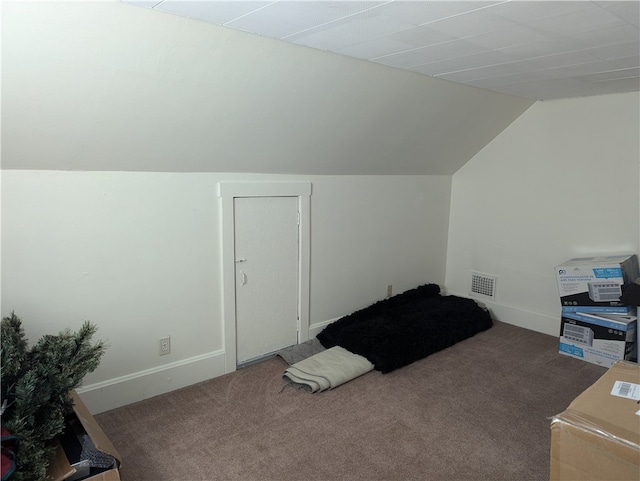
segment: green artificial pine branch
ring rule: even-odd
[[[105,350],[104,344],[100,341],[92,345],[91,340],[97,328],[86,320],[77,334],[66,329],[57,335],[45,335],[29,350],[21,320],[14,313],[2,320],[1,327],[2,344],[0,355],[2,363],[1,370],[2,401],[7,403],[2,416],[2,425],[18,438],[20,443],[17,460],[17,468],[11,479],[17,481],[44,481],[52,451],[52,440],[64,431],[66,415],[70,413],[72,405],[70,391],[78,386],[86,375],[96,369]]]
[[[1,341],[0,354],[1,362],[0,366],[2,379],[2,400],[6,399],[6,390],[14,385],[21,373],[23,365],[27,355],[27,342],[24,336],[24,331],[21,325],[21,321],[13,312],[10,317],[3,319],[0,325],[0,335]]]

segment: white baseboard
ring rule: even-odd
[[[558,337],[560,329],[560,317],[552,316],[545,314],[529,311],[509,306],[491,303],[487,303],[487,306],[494,315],[495,319],[503,322],[539,332],[553,336]]]
[[[336,319],[331,319],[323,322],[314,324],[310,326],[309,331],[309,339],[313,339],[314,338],[329,324],[341,318],[334,318]]]
[[[447,295],[457,295],[463,297],[469,297],[484,305],[490,310],[493,319],[520,327],[554,336],[559,336],[560,324],[560,315],[554,316],[542,313],[525,310],[517,307],[493,302],[484,298],[472,296],[468,294],[452,292],[448,292]]]
[[[165,365],[105,381],[84,386],[78,387],[77,391],[84,402],[92,413],[96,414],[172,391],[225,374],[225,351],[215,351]]]
[[[93,384],[81,386],[76,389],[83,401],[92,413],[96,414],[137,402],[155,396],[173,391],[193,384],[211,379],[225,374],[225,351],[221,350],[197,356],[180,361]],[[309,329],[309,339],[313,338],[327,326],[338,318],[311,325]]]
[[[215,351],[147,370],[89,385],[78,387],[77,391],[91,412],[96,414],[123,406],[214,378],[225,374],[225,351]],[[496,320],[554,336],[558,335],[560,323],[559,318],[477,298],[477,301],[485,304]],[[315,338],[327,325],[339,319],[339,317],[311,325],[309,329],[309,339]],[[464,294],[450,294],[465,297]]]

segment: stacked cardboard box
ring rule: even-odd
[[[634,282],[640,275],[637,255],[632,255],[573,258],[556,267],[556,272],[562,310],[559,352],[563,354],[607,367],[611,367],[617,360],[637,360],[637,306],[625,305],[621,299],[626,288]]]
[[[630,480],[637,481],[640,477],[640,399],[640,366],[619,360],[600,379],[576,398],[565,411],[552,418],[551,425],[550,481]]]
[[[67,429],[77,433],[66,433],[58,439],[54,456],[50,461],[47,474],[47,481],[120,481],[120,475],[121,457],[81,399],[75,390],[71,392],[71,397],[74,403],[74,414],[67,420],[73,425],[77,425],[77,429]],[[84,440],[82,449],[76,449],[72,444],[67,442],[69,437],[73,437],[79,433]]]

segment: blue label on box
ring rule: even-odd
[[[579,313],[577,312],[592,313],[598,316],[598,313],[624,315],[631,315],[635,311],[633,307],[629,306],[562,306],[562,313]]]
[[[613,278],[622,278],[623,274],[622,273],[622,269],[619,267],[605,267],[601,268],[594,268],[593,270],[595,278],[602,278],[606,279]]]
[[[567,312],[563,312],[562,316],[565,318],[590,324],[600,326],[625,332],[636,327],[636,320],[629,318],[628,319],[622,318],[619,320],[610,319],[601,317],[597,317],[597,314],[591,315],[585,313]]]
[[[561,342],[560,341],[559,350],[560,352],[568,354],[573,356],[576,357],[584,358],[584,353],[583,349],[574,345]]]

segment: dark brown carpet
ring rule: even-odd
[[[187,481],[240,480],[244,481],[353,480],[371,481],[380,480],[548,480],[550,440],[549,417],[562,411],[581,392],[601,376],[606,369],[557,354],[557,338],[497,322],[493,328],[406,367],[384,375],[375,370],[331,391],[313,394],[283,386],[281,379],[286,363],[277,357],[222,377],[101,414],[96,418],[123,457],[122,474],[124,481]]]

